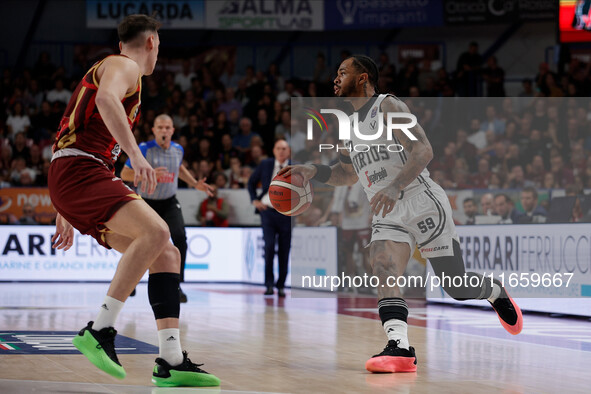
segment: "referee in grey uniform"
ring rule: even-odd
[[[168,225],[173,243],[179,250],[181,257],[180,281],[184,282],[184,274],[187,246],[185,227],[180,204],[176,198],[179,178],[195,189],[203,191],[212,196],[210,186],[205,183],[205,179],[197,181],[185,167],[182,163],[184,151],[181,145],[171,141],[174,131],[172,118],[164,113],[155,118],[152,131],[156,139],[139,145],[141,152],[156,171],[158,184],[154,192],[150,194],[141,191],[141,186],[137,187],[137,192],[165,221]],[[122,181],[134,181],[134,173],[129,158],[121,173]],[[187,297],[179,286],[180,302],[187,302]]]

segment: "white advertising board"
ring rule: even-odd
[[[491,274],[496,278],[502,279],[511,296],[519,301],[520,307],[525,310],[591,316],[591,224],[542,224],[540,225],[506,225],[458,226],[457,230],[467,271],[480,272],[487,276]],[[432,288],[427,281],[427,300],[460,303],[447,296],[440,287]],[[466,301],[467,304],[486,305],[485,301]]]

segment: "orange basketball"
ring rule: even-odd
[[[313,193],[311,185],[307,182],[304,185],[304,179],[300,174],[287,175],[289,176],[277,175],[271,182],[268,193],[272,205],[277,211],[287,216],[295,216],[304,212],[311,204],[313,197]]]

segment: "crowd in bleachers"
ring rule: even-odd
[[[265,69],[256,69],[250,66],[238,71],[232,56],[223,62],[213,63],[178,60],[178,72],[157,71],[154,75],[143,78],[141,117],[134,134],[138,143],[151,138],[151,126],[156,114],[167,113],[172,116],[176,130],[174,137],[185,149],[185,164],[196,178],[206,177],[220,188],[244,188],[251,173],[261,160],[271,154],[273,141],[279,137],[287,138],[294,158],[304,160],[330,160],[319,156],[298,154],[307,149],[304,133],[291,130],[290,98],[330,95],[336,64],[327,65],[324,54],[318,54],[313,76],[308,80],[281,76],[275,63]],[[572,60],[559,75],[544,63],[523,82],[520,97],[565,97],[564,100],[535,100],[527,107],[516,110],[515,97],[499,100],[500,105],[488,105],[480,117],[475,116],[441,138],[430,136],[429,119],[419,116],[434,146],[435,156],[429,167],[435,181],[447,189],[556,188],[574,188],[580,191],[591,186],[591,101],[575,98],[591,96],[591,65]],[[48,53],[43,53],[33,67],[20,70],[3,69],[0,87],[0,187],[46,185],[51,149],[62,113],[77,83],[91,64],[83,56],[77,58],[71,71],[53,63]],[[393,92],[402,97],[505,96],[504,72],[494,57],[483,59],[474,44],[460,56],[455,70],[432,70],[428,61],[410,60],[398,69],[385,53],[375,59],[380,69],[380,92]],[[119,172],[126,159],[124,153],[115,166]],[[345,58],[350,54],[344,49],[340,57]]]

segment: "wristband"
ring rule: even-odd
[[[317,171],[313,178],[311,178],[320,182],[325,183],[330,179],[332,173],[332,169],[331,167],[326,165],[322,165],[312,164],[317,170]]]
[[[352,161],[350,156],[347,156],[345,155],[341,152],[339,152],[339,158],[340,162],[341,162],[345,164],[352,164]]]

